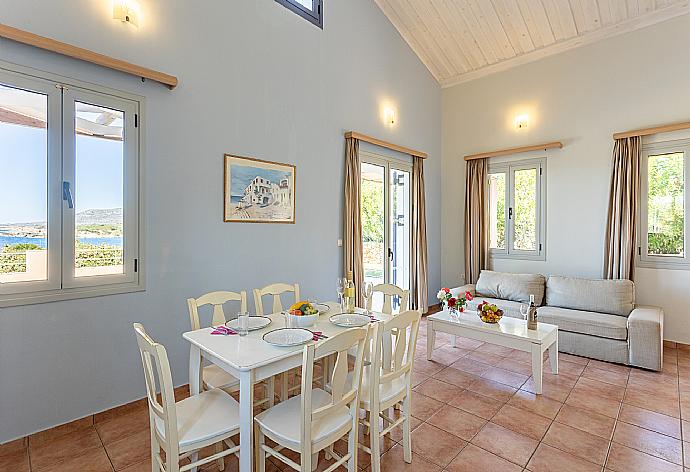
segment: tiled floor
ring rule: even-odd
[[[415,362],[413,404],[413,463],[404,464],[400,432],[396,431],[390,439],[382,440],[382,470],[386,471],[511,472],[565,471],[570,472],[608,471],[615,472],[690,472],[690,423],[680,419],[690,417],[690,348],[666,346],[664,372],[654,373],[563,354],[560,358],[560,375],[545,374],[543,396],[534,396],[529,355],[461,338],[457,348],[450,347],[448,335],[439,334],[433,362],[425,359],[426,336],[423,323]],[[150,472],[148,418],[145,402],[134,404],[0,446],[0,471],[24,472],[103,471]],[[360,467],[368,470],[369,456],[360,452]],[[228,458],[226,470],[237,471],[237,459]],[[328,464],[322,459],[318,470],[323,470]],[[273,463],[267,470],[277,471]],[[216,470],[215,464],[205,470]]]

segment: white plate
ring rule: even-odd
[[[252,331],[261,329],[266,327],[271,323],[271,319],[267,317],[259,316],[249,316],[248,327],[248,331]],[[239,328],[237,318],[227,322],[226,326],[234,330],[238,330]]]
[[[279,328],[263,335],[263,339],[270,344],[277,346],[284,347],[296,346],[305,344],[313,339],[314,335],[311,331],[300,328]]]
[[[330,317],[330,321],[334,324],[341,327],[349,328],[365,326],[369,324],[371,320],[368,316],[363,315],[359,314],[338,314]]]
[[[312,303],[312,306],[319,311],[319,314],[323,314],[331,310],[330,306],[324,303],[318,303],[314,302],[316,303]]]

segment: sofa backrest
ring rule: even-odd
[[[546,282],[546,305],[577,310],[612,314],[627,317],[634,308],[635,299],[634,284],[629,280],[615,280],[585,279],[557,276],[549,276]]]
[[[506,273],[483,270],[480,274],[479,280],[477,281],[475,290],[478,297],[488,297],[514,301],[524,303],[528,303],[530,294],[535,295],[535,305],[540,306],[544,298],[545,284],[545,277],[540,274],[520,274]]]

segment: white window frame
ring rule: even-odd
[[[640,159],[640,202],[638,212],[638,245],[636,262],[639,267],[661,269],[690,270],[690,258],[688,249],[690,224],[690,139],[682,139],[655,143],[643,144]],[[656,255],[648,255],[648,161],[650,155],[655,155],[680,152],[684,154],[685,203],[684,256]]]
[[[47,248],[48,265],[47,280],[39,281],[0,283],[0,307],[7,307],[140,291],[145,290],[144,237],[144,210],[143,205],[144,131],[145,101],[144,97],[21,66],[0,61],[0,83],[44,94],[48,96],[48,156]],[[74,178],[74,129],[70,126],[63,126],[64,123],[74,123],[74,110],[72,99],[125,111],[123,230],[124,274],[81,277],[74,277],[74,236],[75,212],[63,198],[63,182],[69,182],[74,196],[78,195]]]
[[[545,242],[546,228],[546,157],[541,157],[516,161],[509,161],[490,163],[488,167],[488,174],[505,173],[506,177],[505,194],[506,209],[505,220],[505,248],[489,248],[490,257],[497,259],[510,259],[542,261],[546,260],[546,246]],[[535,250],[526,250],[514,249],[514,219],[511,212],[515,207],[514,176],[515,171],[526,169],[536,169],[537,173],[536,206],[536,240],[537,246]],[[487,194],[489,183],[487,178]]]

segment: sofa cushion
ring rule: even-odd
[[[520,312],[520,307],[521,303],[509,300],[505,300],[492,298],[482,297],[478,296],[472,300],[467,302],[466,309],[470,311],[477,311],[477,305],[485,301],[489,303],[494,304],[504,311],[505,316],[524,319]]]
[[[528,303],[530,294],[534,294],[536,306],[541,305],[544,297],[545,283],[545,277],[540,274],[518,274],[506,273],[482,270],[476,285],[476,292],[478,297],[490,297],[499,299],[510,300],[517,302]]]
[[[627,318],[621,316],[592,312],[546,306],[538,308],[538,321],[557,325],[559,330],[618,340],[627,340]]]
[[[629,280],[613,280],[585,279],[557,276],[550,276],[546,282],[546,305],[577,310],[594,312],[617,315],[627,317],[634,307],[634,283]]]

